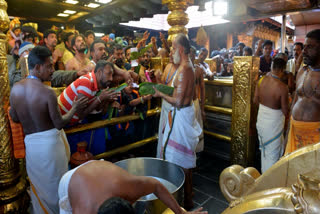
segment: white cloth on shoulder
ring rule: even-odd
[[[280,159],[283,153],[284,149],[284,138],[283,134],[285,121],[285,117],[280,109],[276,110],[260,104],[258,114],[256,126],[258,133],[259,140],[260,144],[261,156],[261,163],[262,173],[264,172]]]
[[[164,99],[162,99],[161,111],[159,123],[158,136],[157,156],[157,158],[160,158],[160,154],[162,146],[163,137],[166,125],[168,118],[168,114],[172,107],[173,106]]]
[[[197,145],[199,141],[199,137],[201,134],[202,130],[198,122],[195,117],[195,111],[193,103],[191,106],[186,107],[178,109],[173,106],[169,114],[172,114],[173,122],[172,126],[172,130],[170,134],[166,148],[164,148],[171,128],[170,129],[169,121],[166,126],[162,142],[161,157],[168,161],[178,165],[186,169],[194,168],[196,165],[196,157],[195,150]],[[175,116],[173,115],[175,110]],[[165,159],[164,156],[164,151],[165,153]]]
[[[28,176],[34,188],[35,192],[34,192],[32,187],[31,196],[32,204],[34,213],[39,214],[45,213],[44,208],[49,214],[59,213],[59,206],[58,187],[60,179],[64,173],[68,171],[68,158],[70,158],[70,152],[68,143],[65,134],[63,130],[60,131],[54,128],[49,130],[26,135],[24,140],[26,149],[26,168]]]
[[[199,142],[196,148],[196,152],[199,153],[197,152],[202,152],[204,149],[204,140],[203,125],[203,121],[202,117],[200,104],[199,99],[198,99],[194,101],[195,113],[196,120],[197,120],[202,130],[201,134],[199,138]]]
[[[95,160],[91,160],[91,161],[86,162],[71,170],[70,170],[64,174],[60,181],[58,191],[59,198],[59,202],[60,214],[72,214],[72,208],[70,204],[68,193],[69,184],[73,174],[75,173],[77,169]]]

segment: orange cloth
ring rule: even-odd
[[[290,130],[288,136],[288,140],[285,152],[285,155],[305,146],[314,144],[320,142],[320,122],[310,122],[298,121],[294,120],[291,116],[290,121]]]
[[[9,113],[11,107],[9,107],[8,110],[8,115],[10,123],[11,129],[12,139],[13,143],[14,157],[18,159],[19,158],[25,158],[25,149],[24,138],[24,134],[23,129],[21,123],[17,123],[13,121]]]

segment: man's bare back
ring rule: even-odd
[[[293,119],[300,121],[315,122],[320,121],[320,110],[319,112],[320,106],[320,72],[314,71],[307,67],[302,67],[298,73],[297,78],[296,85],[297,87],[295,99],[293,103],[293,107],[292,112]]]
[[[288,111],[288,87],[282,81],[271,76],[271,73],[268,73],[264,78],[261,83],[261,84],[257,86],[255,94],[255,102],[263,105],[273,109],[281,109],[284,115],[287,115]]]
[[[11,92],[10,101],[12,108],[12,112],[11,116],[14,115],[13,120],[21,122],[24,129],[24,134],[30,134],[47,130],[54,128],[52,120],[50,117],[49,108],[49,104],[52,98],[56,98],[56,97],[53,91],[38,80],[34,79],[25,79],[15,84]]]
[[[92,161],[77,169],[72,176],[68,188],[68,196],[72,209],[72,213],[78,214],[79,213],[86,213],[90,214],[96,213],[99,208],[104,201],[113,197],[119,197],[128,201],[132,204],[142,197],[148,194],[153,193],[169,207],[177,212],[175,213],[192,214],[207,214],[207,212],[203,212],[199,209],[193,212],[183,212],[177,203],[163,185],[161,185],[159,181],[149,177],[137,176],[131,174],[119,167],[107,161]]]

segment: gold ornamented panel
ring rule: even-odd
[[[254,107],[252,103],[253,101],[254,89],[259,67],[259,57],[235,57],[234,60],[233,92],[232,99],[232,132],[231,136],[232,140],[231,145],[231,159],[232,163],[241,165],[246,166],[252,159],[253,154],[254,150],[254,144],[252,136],[252,131],[250,128],[254,122],[252,119],[252,108]]]
[[[9,27],[9,19],[6,11],[7,9],[7,4],[5,0],[0,0],[0,213],[23,213],[27,208],[29,203],[25,188],[26,190],[26,182],[22,177],[21,179],[17,162],[14,158],[8,117],[7,112],[9,105],[9,97],[10,93],[7,60],[7,41],[6,36],[3,32]]]

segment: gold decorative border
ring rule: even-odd
[[[254,108],[253,103],[254,90],[256,82],[256,78],[258,74],[259,66],[260,61],[258,57],[234,57],[233,93],[232,98],[232,114],[231,155],[231,160],[233,164],[239,164],[245,166],[252,161],[254,150],[254,141],[252,141],[251,131],[250,127],[254,127],[252,123],[254,123],[253,117],[253,113],[252,108]]]

